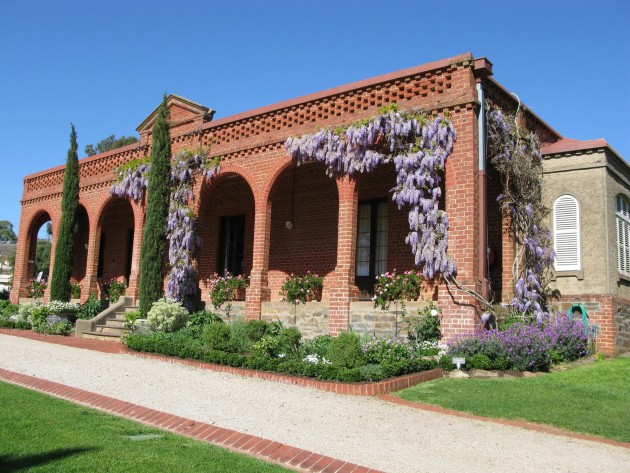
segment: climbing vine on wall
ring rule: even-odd
[[[199,172],[208,182],[220,172],[220,158],[209,159],[207,151],[202,148],[194,151],[185,150],[172,157],[170,184],[171,188],[168,221],[167,236],[169,240],[169,259],[170,269],[167,279],[167,297],[184,302],[194,295],[197,289],[197,276],[192,265],[192,256],[199,243],[196,228],[197,218],[191,206],[194,199],[193,187],[195,182],[195,177]],[[136,203],[141,201],[147,188],[147,175],[150,169],[148,160],[133,160],[115,170],[117,179],[110,189],[110,194],[124,198],[130,198]]]
[[[415,258],[415,264],[422,268],[423,275],[430,279],[440,273],[445,277],[453,276],[456,271],[455,262],[447,255],[449,222],[445,211],[438,208],[446,160],[451,153],[456,136],[454,128],[448,117],[439,117],[432,119],[415,110],[400,111],[395,104],[380,110],[377,116],[357,122],[351,125],[336,128],[328,127],[312,134],[289,138],[284,145],[288,152],[299,164],[311,161],[323,162],[327,167],[327,175],[349,175],[371,171],[381,164],[394,162],[397,174],[396,186],[392,189],[393,197],[399,208],[409,207],[408,221],[410,229],[405,241],[410,245]]]
[[[551,233],[544,223],[550,211],[544,203],[542,194],[543,184],[542,161],[538,136],[518,126],[514,115],[506,113],[494,106],[487,115],[489,142],[489,159],[501,175],[503,193],[497,198],[502,210],[509,218],[512,233],[516,246],[516,254],[513,270],[515,296],[509,305],[523,316],[533,315],[539,322],[548,315],[547,304],[547,273],[555,257],[551,242]]]

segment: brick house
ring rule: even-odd
[[[449,254],[457,262],[460,285],[500,301],[510,297],[511,262],[515,251],[503,228],[505,223],[495,200],[501,189],[496,172],[485,167],[484,128],[485,100],[514,113],[518,102],[492,76],[492,63],[469,53],[323,91],[213,121],[213,110],[172,94],[168,99],[173,153],[200,145],[211,146],[211,156],[222,156],[221,173],[209,183],[198,180],[194,191],[202,245],[195,262],[204,300],[208,298],[202,282],[215,272],[243,273],[251,278],[242,310],[248,318],[285,316],[288,309],[280,304],[279,289],[287,274],[314,271],[324,276],[323,301],[298,308],[303,323],[318,327],[309,333],[336,333],[349,327],[385,334],[397,318],[374,309],[364,297],[369,295],[374,277],[380,270],[405,270],[413,268],[413,255],[404,241],[407,231],[407,212],[399,211],[389,196],[395,181],[394,164],[384,165],[370,174],[332,179],[325,175],[323,164],[315,163],[296,167],[283,146],[288,137],[312,132],[318,127],[346,124],[375,114],[380,107],[395,102],[401,108],[419,107],[430,115],[449,113],[458,137],[447,163],[442,202],[450,220]],[[139,261],[144,212],[144,205],[109,196],[108,191],[114,179],[113,168],[134,159],[149,155],[155,111],[138,127],[141,142],[80,160],[80,195],[73,278],[82,285],[82,300],[112,278],[124,277],[128,282],[127,295],[138,296]],[[60,205],[64,167],[60,166],[25,177],[12,301],[24,296],[26,283],[32,275],[37,232],[43,223],[51,219],[54,236],[61,217]],[[465,293],[438,281],[427,286],[426,296],[436,300],[443,313],[442,329],[446,337],[478,327],[480,314],[475,300]],[[537,133],[544,144],[562,143],[563,137],[521,104],[520,122]],[[594,317],[613,339],[616,328],[602,323],[612,315],[601,309]],[[363,247],[357,231],[371,234],[369,241],[381,241],[381,248]],[[370,264],[356,265],[358,248]],[[613,353],[613,344],[602,346],[602,350]],[[487,246],[494,250],[489,266]]]

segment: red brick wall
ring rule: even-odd
[[[336,264],[337,243],[338,195],[335,180],[325,175],[325,166],[320,163],[310,163],[297,167],[290,166],[279,176],[272,190],[270,197],[272,204],[269,258],[269,287],[271,291],[271,300],[280,300],[279,291],[288,274],[302,275],[309,271],[325,277],[334,271]],[[287,229],[285,223],[290,220],[294,188],[293,229]],[[324,298],[327,298],[328,289],[325,281]]]

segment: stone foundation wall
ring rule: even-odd
[[[615,345],[616,353],[619,354],[627,352],[630,352],[630,300],[626,299],[618,299],[615,310],[614,319],[614,323],[617,328],[617,331],[615,341]]]
[[[262,303],[261,318],[269,322],[279,320],[285,327],[296,326],[306,339],[328,334],[329,312],[329,302],[311,302],[295,305],[289,303],[272,301]],[[402,307],[392,304],[388,310],[382,310],[374,307],[372,302],[366,301],[350,303],[350,329],[362,335],[367,334],[379,337],[407,337],[406,325],[402,316]],[[228,316],[226,304],[220,309],[215,309],[210,305],[207,309],[221,315],[227,321],[245,317],[245,301],[233,302]],[[426,301],[413,301],[405,303],[407,316],[417,315],[418,310],[426,306]]]

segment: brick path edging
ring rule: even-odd
[[[378,470],[372,469],[274,441],[205,423],[148,408],[128,402],[50,381],[14,372],[0,368],[0,380],[12,384],[106,412],[117,416],[204,442],[239,453],[244,454],[300,472],[345,473],[383,473]]]
[[[10,329],[0,329],[0,334],[13,335],[45,342],[111,353],[129,354],[138,357],[182,364],[188,366],[220,372],[225,372],[233,374],[317,389],[324,391],[345,395],[362,396],[375,396],[387,394],[442,377],[444,372],[439,368],[388,379],[379,382],[347,383],[331,381],[324,381],[278,373],[241,368],[158,354],[134,351],[127,348],[123,345],[115,342],[90,339],[40,334],[31,331]]]

